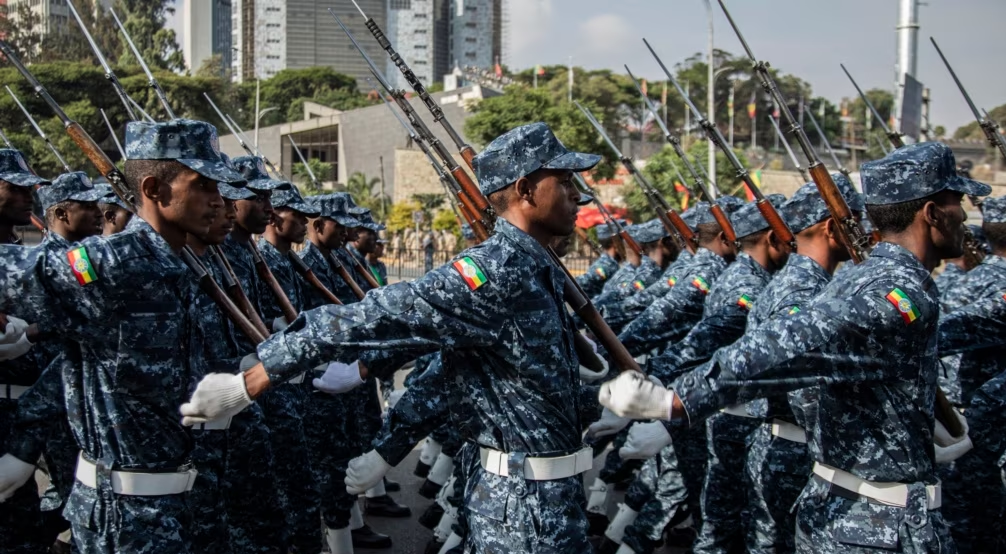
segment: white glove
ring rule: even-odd
[[[0,458],[0,503],[4,502],[9,498],[34,475],[35,465],[26,463],[10,454],[7,454]]]
[[[0,345],[15,344],[24,335],[28,327],[27,321],[11,316],[6,316],[8,322],[0,336]]]
[[[180,411],[183,416],[182,424],[186,426],[234,416],[252,403],[252,399],[248,395],[243,374],[212,373],[207,375],[200,381],[189,402],[180,406]]]
[[[30,342],[25,334],[21,334],[17,341],[12,344],[0,344],[0,361],[5,361],[14,359],[23,356],[33,347],[33,343]]]
[[[654,456],[666,446],[671,444],[671,438],[663,423],[656,421],[651,422],[635,422],[629,430],[627,439],[623,447],[619,451],[619,455],[623,460],[640,459],[648,459]]]
[[[629,425],[632,420],[628,418],[619,417],[607,408],[604,408],[600,419],[589,426],[587,433],[587,437],[603,437],[617,433]]]
[[[366,382],[360,376],[358,360],[350,364],[346,364],[339,362],[334,362],[330,363],[321,377],[313,379],[313,384],[315,388],[329,394],[339,394],[347,392]]]
[[[599,394],[599,400],[601,405],[611,410],[614,414],[633,419],[641,419],[670,420],[675,393],[654,383],[641,373],[636,371],[624,371],[617,378],[602,385]]]
[[[948,464],[954,461],[970,451],[974,447],[970,438],[966,434],[962,440],[951,445],[944,447],[934,443],[935,455],[935,460],[937,464]]]
[[[393,409],[406,392],[408,388],[400,388],[402,389],[397,389],[391,392],[388,398],[387,404],[389,410]]]
[[[372,450],[349,461],[346,473],[345,482],[347,490],[350,494],[355,495],[361,494],[375,485],[393,468],[384,460],[376,450]]]
[[[962,436],[953,436],[938,419],[935,421],[934,438],[934,442],[937,446],[946,447],[962,442],[968,435],[969,429],[966,418],[954,409],[953,413],[959,422],[964,431]]]
[[[284,331],[289,325],[289,323],[283,315],[272,320],[271,327],[272,333],[278,333]]]
[[[597,372],[583,365],[579,365],[579,375],[581,380],[585,383],[590,384],[600,380],[607,376],[609,372],[609,363],[601,357],[598,357],[603,366],[603,371]]]

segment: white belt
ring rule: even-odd
[[[845,471],[823,464],[815,462],[812,472],[825,480],[839,487],[876,501],[882,504],[900,507],[907,506],[908,485],[901,483],[873,482],[865,480]],[[927,505],[929,510],[939,509],[942,503],[941,484],[926,485]]]
[[[136,496],[156,496],[180,494],[191,490],[196,479],[197,472],[194,468],[183,472],[159,473],[145,473],[126,471],[111,471],[111,482],[113,492],[117,494]],[[78,461],[75,474],[77,481],[86,486],[97,489],[97,469],[94,463],[87,460],[82,453],[78,457]]]
[[[573,454],[556,457],[540,458],[528,457],[524,458],[524,478],[531,480],[552,480],[565,478],[580,474],[590,470],[593,463],[593,450],[588,447]],[[481,446],[480,451],[481,465],[488,472],[505,477],[509,475],[509,454],[487,448]]]
[[[229,417],[209,421],[205,423],[199,423],[192,426],[193,430],[226,430],[229,428],[232,418]]]
[[[305,373],[302,373],[288,380],[287,383],[294,384],[299,384],[303,383],[305,377]]]
[[[753,416],[746,410],[749,404],[745,403],[745,404],[734,405],[721,409],[721,413],[742,417],[749,418],[757,418],[757,416]]]
[[[7,399],[16,400],[27,391],[30,387],[26,386],[12,385],[4,385],[0,384],[0,399]]]
[[[799,426],[782,420],[774,419],[771,424],[771,429],[772,435],[782,438],[789,441],[806,444],[807,440],[805,430]]]

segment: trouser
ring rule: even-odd
[[[280,503],[286,518],[287,547],[299,553],[315,553],[320,551],[320,534],[319,491],[311,469],[309,450],[307,446],[302,419],[304,391],[298,385],[286,383],[263,395],[259,401],[265,413],[273,446],[275,485],[278,491]]]
[[[35,480],[30,478],[27,483],[17,490],[6,502],[0,503],[0,552],[15,554],[34,554],[47,552],[51,542],[46,542],[40,511],[40,501]],[[13,429],[16,406],[16,400],[0,399],[0,453],[5,452],[8,433]]]
[[[305,406],[305,433],[311,458],[311,466],[319,489],[321,502],[320,506],[322,518],[326,527],[333,529],[342,529],[350,523],[350,510],[357,499],[347,491],[344,480],[351,455],[359,452],[358,446],[346,431],[356,423],[347,409],[348,399],[340,395],[331,395],[317,391],[308,394]]]
[[[664,448],[654,457],[646,461],[636,479],[630,487],[625,498],[625,504],[639,515],[625,530],[622,543],[631,548],[637,554],[649,554],[660,540],[665,528],[672,520],[681,519],[681,515],[686,506],[688,494],[673,444]]]
[[[746,544],[749,553],[783,554],[795,552],[795,534],[796,516],[794,506],[806,484],[812,469],[812,464],[806,444],[792,441],[771,435],[771,424],[763,423],[751,436],[746,462],[746,470],[749,482],[753,484],[748,492],[750,519]]]
[[[628,435],[628,427],[619,432],[611,440],[612,448],[606,455],[604,464],[598,475],[600,480],[610,485],[627,477],[633,471],[642,467],[642,460],[623,460],[618,453],[619,449],[624,445]],[[603,438],[595,443],[595,454],[599,454],[599,449],[603,450],[603,445],[608,441]]]
[[[273,554],[283,552],[285,520],[283,512],[276,507],[280,505],[275,479],[273,450],[270,431],[260,406],[256,402],[233,418],[228,432],[228,447],[222,484],[227,516],[228,532],[232,552],[243,554]]]
[[[694,551],[698,554],[725,554],[741,550],[744,542],[745,508],[747,504],[747,491],[750,486],[745,477],[745,459],[748,434],[758,428],[762,420],[720,413],[708,419],[706,430],[707,435],[708,463],[701,499],[702,523]]]
[[[77,482],[74,487],[63,515],[71,524],[74,541],[82,554],[197,554],[191,547],[188,534],[192,521],[185,494],[157,496],[138,496],[116,495],[109,490],[98,491]]]
[[[796,550],[799,554],[831,554],[888,552],[906,554],[955,554],[957,550],[940,510],[927,510],[925,486],[917,483],[910,485],[906,507],[888,506],[851,494],[834,490],[831,484],[815,475],[811,477],[798,502]]]
[[[43,458],[50,483],[42,497],[41,506],[45,541],[51,545],[59,534],[70,528],[69,523],[63,518],[62,513],[74,483],[74,474],[79,448],[72,434],[68,421],[63,417],[52,423],[48,430]]]
[[[193,552],[211,552],[225,554],[231,551],[230,547],[226,513],[221,483],[225,468],[225,459],[227,447],[227,430],[193,430],[194,446],[191,457],[194,466],[198,472],[193,488],[187,495],[186,502],[192,513],[192,525],[188,532]]]

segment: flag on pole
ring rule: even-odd
[[[675,190],[682,198],[680,210],[687,210],[689,205],[690,197],[690,191],[684,185],[679,182],[675,181],[674,186]]]
[[[544,76],[545,74],[545,70],[543,66],[537,64],[536,69],[536,74],[540,76]]]
[[[757,112],[756,98],[756,94],[757,93],[753,92],[747,108],[750,119],[755,119]]]
[[[497,56],[495,64],[495,74],[497,78],[502,78],[503,74],[503,71],[501,66],[499,62],[499,58]]]
[[[663,86],[661,98],[661,103],[666,106],[667,102],[667,84],[666,80],[663,84]]]
[[[643,96],[648,96],[648,88],[647,81],[644,77],[644,79],[642,79],[641,88]]]

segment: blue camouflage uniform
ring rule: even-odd
[[[583,275],[579,276],[576,280],[588,298],[592,298],[600,294],[602,289],[608,278],[613,276],[619,270],[619,263],[607,253],[602,253],[587,269]],[[615,234],[615,230],[606,223],[602,223],[595,227],[599,242],[611,239]]]
[[[655,282],[665,269],[650,257],[644,254],[639,265],[631,274],[627,272],[617,282],[613,278],[614,286],[606,290],[593,301],[599,309],[606,305],[619,303],[626,298],[639,292]],[[635,237],[640,244],[655,243],[669,236],[659,220],[652,220],[646,223],[636,226]]]
[[[328,306],[302,314],[287,330],[264,343],[258,351],[270,380],[278,383],[304,365],[311,366],[327,359],[350,361],[378,343],[404,360],[440,349],[444,371],[459,393],[449,398],[451,414],[461,414],[463,436],[485,448],[507,453],[509,476],[504,477],[480,467],[474,468],[465,492],[469,536],[468,549],[481,552],[588,552],[582,483],[577,475],[547,481],[524,478],[524,458],[564,456],[582,450],[581,430],[601,413],[592,389],[579,389],[578,364],[572,341],[575,329],[562,301],[564,274],[552,264],[546,248],[502,218],[490,239],[416,281],[381,287],[353,306]],[[473,162],[483,192],[488,195],[539,168],[564,168],[579,171],[594,166],[597,156],[568,153],[543,123],[517,128],[492,143]],[[398,369],[399,360],[389,360],[383,368],[369,366],[379,376]]]
[[[965,270],[956,264],[950,263],[946,263],[942,272],[933,279],[940,293],[942,311],[946,314],[953,310],[948,302],[956,292],[957,285],[968,274]]]
[[[866,262],[849,268],[797,313],[770,321],[718,353],[709,363],[675,379],[671,386],[679,395],[690,422],[715,414],[720,407],[812,386],[819,386],[819,408],[809,433],[809,446],[816,470],[798,500],[796,545],[798,552],[849,552],[857,547],[907,552],[955,552],[954,545],[935,498],[925,487],[937,485],[933,451],[933,410],[936,388],[936,335],[939,304],[929,271],[911,252],[893,243],[881,242]],[[956,176],[952,152],[940,143],[924,143],[901,148],[884,159],[864,164],[862,174],[868,204],[890,204],[923,198],[949,188],[966,194],[987,195],[989,187]],[[897,489],[899,498],[885,504],[870,500],[871,492],[858,486],[859,494],[831,483],[837,470],[847,479],[905,485]]]

